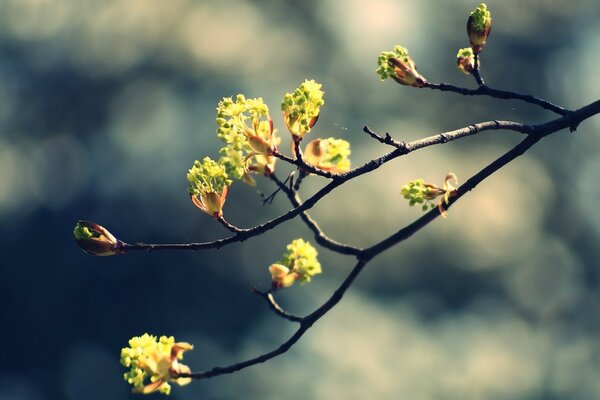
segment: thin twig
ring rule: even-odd
[[[340,254],[354,255],[358,255],[362,250],[358,248],[338,242],[332,239],[325,234],[318,225],[316,221],[314,221],[306,211],[300,214],[301,218],[312,232],[313,232],[315,240],[322,246]],[[285,182],[281,182],[273,173],[270,177],[273,182],[286,194],[292,205],[295,208],[300,207],[302,203],[297,192],[285,185]]]
[[[197,380],[210,378],[221,375],[233,373],[240,370],[269,360],[287,352],[306,332],[312,325],[336,305],[340,301],[347,290],[352,284],[367,263],[366,261],[360,260],[353,268],[347,277],[329,299],[320,307],[312,313],[305,317],[301,318],[299,329],[285,342],[276,349],[269,352],[248,360],[223,367],[216,367],[206,371],[187,374],[180,374],[179,377],[190,377]]]
[[[271,291],[265,292],[260,291],[256,287],[251,290],[256,294],[263,298],[268,304],[271,309],[279,316],[290,321],[295,322],[301,323],[304,318],[302,317],[296,316],[285,311],[283,309],[276,301]]]
[[[508,91],[493,89],[486,85],[479,86],[477,89],[469,89],[455,86],[450,84],[442,83],[437,84],[435,83],[427,82],[424,87],[437,90],[456,93],[468,96],[488,96],[500,99],[510,99],[519,100],[539,106],[544,109],[548,110],[563,116],[568,114],[571,111],[554,104],[546,100],[538,98],[534,96]]]
[[[216,218],[217,221],[228,230],[234,233],[240,233],[244,231],[244,230],[233,225],[226,221],[223,216],[220,216]]]
[[[472,72],[472,74],[476,81],[479,87],[484,86],[485,86],[485,83],[481,75],[480,70],[479,54],[475,52],[474,57],[474,69]]]
[[[406,144],[405,142],[398,142],[393,139],[390,135],[390,134],[386,132],[384,137],[371,130],[368,126],[364,126],[363,131],[376,140],[383,144],[389,145],[398,148],[405,148]]]

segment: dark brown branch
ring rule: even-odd
[[[289,157],[277,151],[272,153],[272,155],[288,163],[296,166],[300,169],[312,174],[324,177],[324,178],[331,179],[337,175],[333,173],[328,171],[322,170],[311,165],[305,162],[302,156],[301,150],[299,146],[300,142],[298,141],[294,141],[293,144],[296,157],[294,158]]]
[[[273,295],[271,291],[263,292],[253,287],[253,292],[264,299],[268,304],[271,309],[278,315],[283,318],[293,322],[299,322],[299,323],[303,321],[303,317],[296,316],[285,311],[282,308],[275,300]]]
[[[153,244],[139,243],[133,244],[123,243],[118,250],[120,254],[132,251],[181,250],[199,250],[213,248],[220,248],[231,243],[240,242],[263,233],[295,217],[313,207],[317,202],[346,181],[368,173],[374,171],[387,162],[415,150],[437,144],[443,143],[480,132],[490,130],[506,129],[526,133],[543,130],[549,134],[565,128],[575,130],[580,122],[600,112],[600,100],[540,126],[531,126],[509,121],[489,121],[473,125],[453,131],[447,132],[406,143],[405,148],[397,148],[386,154],[370,161],[352,170],[335,176],[332,181],[299,206],[269,221],[252,228],[242,229],[233,236],[208,242],[176,244]]]
[[[391,145],[392,146],[398,148],[405,147],[406,144],[402,142],[396,142],[386,131],[385,136],[382,136],[371,130],[368,126],[364,126],[363,131],[376,140],[383,144]]]
[[[240,233],[244,230],[233,225],[228,222],[221,216],[220,216],[215,219],[228,230],[234,233]]]
[[[533,96],[514,92],[495,89],[485,85],[480,86],[476,89],[468,89],[444,83],[437,84],[428,82],[424,87],[437,90],[457,93],[468,96],[480,96],[482,95],[500,99],[510,99],[519,100],[539,106],[544,109],[551,111],[563,116],[569,113],[570,111],[547,101]]]
[[[528,136],[516,146],[491,163],[469,179],[457,189],[456,195],[450,198],[449,207],[457,201],[465,194],[491,175],[516,158],[523,154],[531,147],[545,136],[566,128],[574,131],[580,122],[596,114],[600,113],[600,100],[579,109],[566,116],[541,125],[534,126]],[[365,249],[359,258],[369,259],[379,254],[389,248],[407,239],[432,221],[440,215],[438,209],[432,209],[428,213],[409,225],[401,229],[393,235],[370,247]]]
[[[437,144],[441,144],[468,136],[471,136],[483,131],[494,130],[509,130],[527,134],[531,133],[533,129],[532,126],[510,121],[495,120],[478,123],[452,131],[445,132],[420,139],[410,142],[399,142],[393,139],[386,132],[386,143],[391,145],[402,151],[406,154],[421,148]],[[382,137],[366,126],[362,130],[374,137]]]
[[[305,317],[301,318],[300,325],[299,329],[285,342],[276,349],[272,351],[248,360],[223,367],[216,367],[203,372],[197,372],[189,374],[180,374],[179,377],[190,377],[196,379],[206,379],[221,375],[233,373],[240,370],[269,360],[287,352],[306,332],[311,326],[337,304],[362,270],[366,264],[366,261],[359,261],[353,268],[349,274],[343,282],[328,300],[320,307],[312,313]]]
[[[312,232],[313,232],[315,240],[322,246],[340,254],[357,255],[361,252],[361,249],[348,245],[340,243],[328,237],[320,228],[316,222],[312,219],[308,213],[302,212],[300,215],[301,218]],[[274,183],[286,194],[293,207],[297,208],[301,206],[302,203],[297,193],[292,189],[286,186],[284,182],[282,182],[273,174],[269,176]]]
[[[319,308],[305,317],[299,317],[293,321],[301,323],[299,329],[285,342],[275,350],[245,361],[224,367],[217,367],[207,371],[180,375],[182,377],[191,377],[195,379],[206,379],[225,374],[229,374],[254,365],[265,362],[286,352],[297,342],[311,326],[334,307],[343,297],[347,290],[370,260],[396,244],[408,238],[421,229],[440,215],[438,210],[434,209],[429,212],[419,219],[396,233],[369,248],[365,249],[359,256],[358,262],[340,286],[328,300]],[[600,112],[600,99],[566,116],[542,125],[535,126],[533,131],[523,141],[474,175],[458,188],[457,195],[451,198],[448,208],[478,184],[510,162],[521,155],[536,143],[544,137],[559,130],[569,127],[574,130],[578,123]],[[276,310],[277,314],[286,313],[282,310]]]
[[[530,135],[517,145],[473,176],[458,188],[456,195],[452,196],[447,209],[467,192],[474,188],[475,186],[508,163],[524,153],[524,152],[542,138],[542,136],[536,135]],[[441,215],[438,209],[434,208],[412,223],[396,232],[396,233],[366,249],[359,257],[369,259],[377,255],[399,243],[407,239]]]
[[[480,70],[479,54],[475,52],[474,57],[474,69],[472,72],[472,74],[475,79],[479,87],[486,85],[481,75]]]

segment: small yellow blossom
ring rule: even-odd
[[[325,139],[316,139],[308,143],[304,152],[304,160],[311,165],[322,170],[337,173],[342,173],[350,170],[350,163],[349,156],[351,152],[350,147],[350,143],[342,139],[329,138]]]
[[[276,158],[272,155],[277,149],[280,139],[277,135],[267,106],[260,97],[248,99],[242,94],[238,94],[234,101],[232,97],[223,98],[218,104],[216,122],[218,126],[217,136],[227,144],[219,150],[222,155],[221,160],[231,177],[241,179],[247,183],[254,184],[254,180],[249,176],[250,172],[268,175],[274,172]]]
[[[188,189],[193,203],[204,212],[212,216],[217,217],[222,216],[222,209],[226,199],[229,185],[232,183],[227,174],[225,166],[216,162],[208,157],[205,157],[202,162],[196,160],[192,168],[188,171],[187,178],[190,185]]]
[[[425,183],[423,179],[418,179],[410,181],[401,188],[401,193],[405,199],[409,200],[409,205],[421,204],[422,211],[425,211],[430,208],[434,208],[436,206],[430,201],[436,198],[442,196],[437,205],[439,211],[442,216],[446,217],[447,213],[443,204],[449,205],[449,198],[457,194],[458,181],[456,175],[450,171],[445,177],[444,184],[442,188],[434,184],[429,183]]]
[[[178,377],[182,374],[187,374],[191,372],[189,367],[179,362],[183,357],[184,352],[193,349],[193,345],[185,342],[175,342],[173,337],[161,336],[158,340],[155,336],[145,333],[144,335],[135,337],[129,340],[129,347],[122,348],[120,363],[130,370],[124,374],[124,379],[133,386],[132,392],[146,394],[157,391],[169,395],[171,388],[169,382],[174,382],[179,385],[185,385],[191,382],[191,378]]]
[[[390,78],[403,85],[418,87],[423,87],[427,82],[425,78],[417,71],[415,63],[408,53],[407,49],[404,47],[396,45],[393,51],[388,51],[382,52],[378,58],[378,62],[379,68],[375,71],[381,78],[383,80]]]
[[[468,75],[472,73],[475,68],[475,59],[473,51],[470,47],[466,47],[468,48],[463,48],[458,51],[457,56],[457,68],[462,72]]]
[[[321,89],[322,85],[313,80],[305,80],[299,87],[292,92],[285,94],[281,107],[286,125],[295,140],[299,140],[306,134],[310,132],[312,127],[316,124],[320,113],[320,108],[324,103],[323,97],[324,93]]]
[[[311,278],[315,275],[321,273],[321,266],[317,258],[318,252],[310,243],[306,242],[302,239],[296,239],[287,246],[287,251],[279,263],[273,264],[269,267],[272,279],[272,284],[274,288],[282,288],[291,286],[298,280],[302,283],[310,282]]]
[[[486,4],[482,3],[472,11],[467,22],[467,31],[470,43],[474,53],[477,54],[482,50],[486,43],[488,37],[490,33],[492,21],[491,14],[487,8]]]

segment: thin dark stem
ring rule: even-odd
[[[330,238],[321,230],[316,221],[314,221],[306,211],[300,214],[301,218],[312,232],[313,232],[315,240],[322,246],[340,254],[355,255],[359,254],[362,250],[355,247],[338,242]],[[273,182],[286,194],[293,207],[297,208],[301,206],[302,203],[297,193],[285,185],[285,183],[280,181],[273,173],[270,177]]]
[[[480,70],[479,54],[475,52],[474,57],[474,69],[472,73],[477,83],[480,87],[485,85],[485,83],[481,75]]]
[[[402,148],[406,146],[406,143],[402,142],[398,142],[393,139],[386,131],[385,136],[382,136],[371,130],[368,126],[364,126],[363,131],[376,140],[383,144],[385,144],[398,148]]]
[[[520,123],[509,121],[494,120],[474,124],[455,130],[445,132],[420,139],[410,142],[399,142],[393,139],[386,132],[386,143],[395,147],[403,152],[403,154],[407,154],[413,151],[436,144],[442,144],[465,137],[474,135],[480,132],[491,130],[509,130],[526,134],[530,133],[534,130],[532,126]],[[365,126],[362,130],[374,137],[382,137],[371,130],[369,127]]]
[[[480,86],[476,89],[468,89],[444,83],[437,84],[428,82],[424,87],[437,90],[451,92],[469,96],[479,96],[483,95],[501,99],[512,99],[519,100],[539,106],[544,109],[548,110],[563,116],[569,113],[571,111],[542,99],[529,95],[514,92],[495,89],[485,85]]]
[[[290,321],[295,322],[299,322],[299,323],[303,321],[303,317],[296,316],[285,311],[283,309],[276,301],[271,291],[263,292],[253,287],[253,292],[264,299],[268,304],[272,311],[273,311],[279,316]]]
[[[215,219],[228,230],[234,233],[239,233],[243,232],[243,229],[241,229],[231,224],[224,219],[223,216],[220,216]]]
[[[473,176],[458,188],[456,195],[452,197],[446,208],[447,209],[459,199],[467,192],[473,189],[475,186],[495,172],[522,154],[543,137],[539,135],[530,135],[517,145]],[[434,208],[412,223],[401,229],[394,234],[364,250],[360,257],[369,259],[377,255],[399,243],[407,239],[441,215],[438,209]]]
[[[190,377],[194,379],[206,379],[221,375],[233,373],[240,370],[269,360],[287,352],[306,332],[312,325],[336,305],[343,297],[345,293],[368,262],[360,259],[353,268],[346,278],[334,293],[325,303],[312,313],[305,317],[300,318],[300,321],[294,321],[300,323],[299,329],[286,341],[276,349],[262,355],[237,363],[222,367],[216,367],[203,372],[197,372],[189,374],[180,374],[179,377]]]
[[[277,151],[272,153],[273,156],[286,162],[293,165],[297,166],[300,170],[304,170],[308,173],[320,176],[329,179],[335,178],[336,174],[326,171],[322,170],[311,165],[305,162],[302,157],[302,153],[300,147],[299,148],[300,142],[298,141],[294,141],[293,144],[296,157],[294,158],[289,157]]]

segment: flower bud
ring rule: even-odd
[[[305,80],[301,85],[292,92],[285,94],[281,107],[283,113],[284,121],[294,140],[299,141],[305,134],[309,133],[312,128],[317,122],[320,112],[320,108],[324,103],[323,97],[324,93],[321,89],[322,85],[313,80]]]
[[[311,165],[322,170],[337,173],[342,173],[350,170],[350,163],[349,156],[351,152],[349,143],[342,139],[328,138],[326,139],[315,139],[307,144],[304,154],[304,160]]]
[[[232,182],[227,174],[226,167],[221,161],[216,162],[208,157],[205,157],[202,162],[196,160],[192,168],[188,171],[187,178],[190,185],[188,189],[192,202],[202,211],[212,216],[217,217],[222,216],[222,211],[228,192],[228,187]]]
[[[462,72],[468,75],[472,73],[475,68],[475,59],[473,51],[470,47],[466,47],[468,48],[463,48],[458,51],[457,56],[457,68]]]
[[[382,52],[378,59],[378,63],[379,67],[376,71],[383,81],[385,78],[391,78],[400,84],[415,87],[423,87],[427,81],[416,69],[416,65],[408,53],[407,49],[401,46],[395,46],[393,52]]]
[[[272,284],[274,288],[286,288],[292,286],[298,277],[298,274],[291,272],[286,266],[279,264],[273,264],[269,267],[269,271],[271,274],[272,280]]]
[[[85,251],[91,254],[99,256],[108,256],[117,254],[121,251],[119,249],[121,242],[114,237],[107,229],[95,223],[87,221],[79,220],[74,229],[74,235],[79,246]]]
[[[185,351],[193,350],[194,346],[186,342],[175,342],[173,337],[160,336],[160,338],[147,334],[129,339],[129,347],[121,348],[121,364],[130,370],[124,374],[124,379],[133,386],[132,392],[143,394],[158,392],[168,395],[171,390],[171,382],[182,386],[191,383],[191,377],[179,377],[183,374],[191,374],[189,366],[179,363]]]
[[[474,9],[467,21],[467,31],[470,43],[474,53],[477,54],[482,50],[490,33],[492,21],[491,14],[488,10],[485,3],[481,3],[478,7]]]

